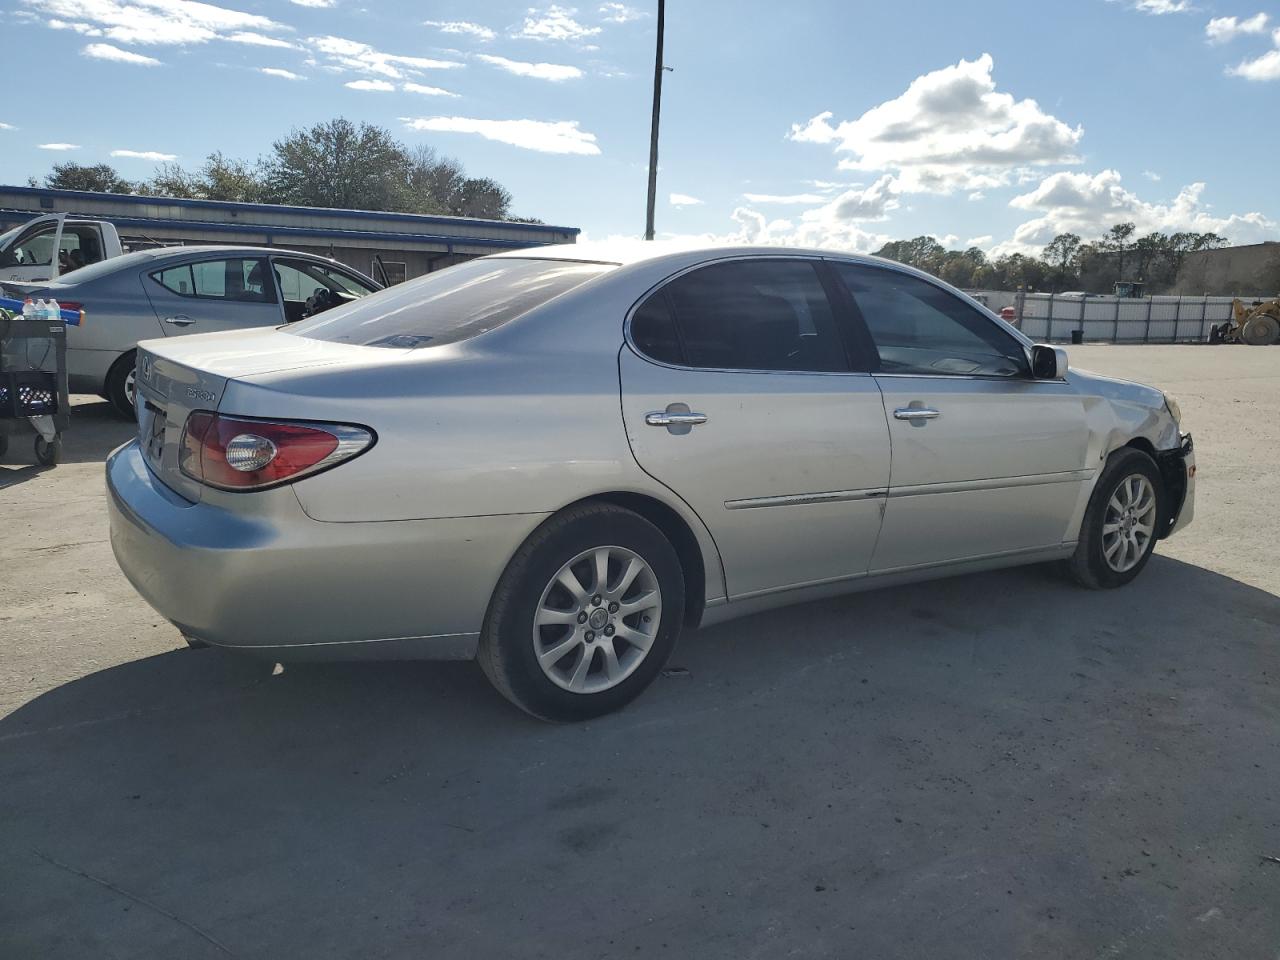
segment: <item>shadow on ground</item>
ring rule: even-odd
[[[1201,569],[1157,556],[1139,582],[1120,592],[1082,593],[1045,568],[969,576],[781,610],[689,635],[672,662],[689,673],[665,678],[626,712],[585,725],[556,727],[533,722],[498,699],[471,664],[358,664],[285,668],[210,651],[177,651],[92,674],[46,694],[0,722],[0,956],[21,957],[574,957],[624,955],[689,957],[1262,956],[1280,943],[1280,866],[1261,857],[1280,854],[1279,598]]]

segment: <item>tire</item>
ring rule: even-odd
[[[1245,324],[1240,337],[1247,345],[1269,345],[1280,340],[1280,321],[1267,314],[1262,314],[1252,318]]]
[[[108,372],[104,386],[104,392],[107,399],[118,414],[129,419],[134,419],[136,415],[133,400],[129,394],[133,378],[136,359],[136,351],[129,351],[116,360]]]
[[[656,677],[675,647],[682,625],[685,604],[683,571],[674,548],[659,529],[637,514],[611,504],[587,503],[558,513],[533,532],[511,560],[494,591],[485,620],[478,653],[479,665],[496,689],[512,703],[539,719],[555,722],[580,721],[616,711],[639,695]],[[601,590],[595,569],[598,555],[606,554],[606,586]],[[576,601],[559,577],[566,569],[582,594]],[[552,619],[539,626],[534,623],[538,614]],[[623,588],[624,570],[632,577]]]
[[[1093,589],[1110,589],[1123,586],[1137,577],[1148,562],[1158,537],[1159,525],[1166,514],[1162,479],[1158,467],[1150,456],[1135,448],[1125,448],[1112,454],[1098,479],[1083,520],[1075,553],[1066,563],[1070,572],[1079,585]],[[1139,497],[1134,512],[1136,519],[1130,520],[1115,509],[1117,503],[1125,503],[1134,485],[1140,488],[1144,479],[1150,494],[1150,514],[1146,509],[1146,500]],[[1115,540],[1128,541],[1127,531],[1132,531],[1134,538],[1133,546],[1123,543],[1117,548]],[[1148,525],[1149,531],[1143,540],[1140,531]]]
[[[62,446],[60,437],[56,437],[53,441],[46,442],[42,436],[36,436],[34,443],[34,456],[39,465],[48,467],[55,466],[59,462]]]

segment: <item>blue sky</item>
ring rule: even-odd
[[[658,211],[659,234],[870,249],[886,240],[932,233],[949,246],[1032,252],[1062,229],[1093,237],[1116,221],[1133,220],[1141,230],[1215,230],[1240,243],[1280,238],[1280,5],[1273,0],[1095,0],[1056,3],[1003,0],[900,0],[895,2],[669,0]],[[350,0],[9,0],[3,16],[10,48],[26,50],[31,86],[20,94],[13,80],[0,116],[0,181],[19,184],[62,160],[113,163],[126,177],[142,179],[164,158],[195,168],[211,150],[253,159],[289,129],[340,115],[386,126],[411,145],[426,143],[509,186],[517,214],[580,227],[591,239],[642,232],[656,4],[639,1],[551,5]]]

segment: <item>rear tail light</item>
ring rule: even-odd
[[[78,318],[75,322],[75,325],[83,326],[85,317],[85,311],[82,303],[69,301],[59,302],[59,307],[62,312],[73,312],[78,314]]]
[[[178,461],[182,473],[208,486],[233,491],[258,490],[293,482],[351,459],[373,446],[376,437],[371,430],[353,425],[328,423],[273,421],[223,416],[209,411],[196,411],[189,415],[184,427]]]

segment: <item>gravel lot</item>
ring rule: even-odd
[[[106,542],[101,460],[131,432],[92,397],[78,407],[63,466],[32,468],[24,442],[0,466],[0,958],[26,958],[727,957],[1271,957],[1280,951],[1280,861],[1280,799],[1280,348],[1087,346],[1070,350],[1075,365],[1159,384],[1179,395],[1199,460],[1197,517],[1126,591],[1083,593],[1045,567],[971,576],[781,610],[689,635],[672,663],[680,668],[622,714],[573,728],[540,725],[507,706],[470,664],[369,664],[287,668],[186,648],[119,575]]]

